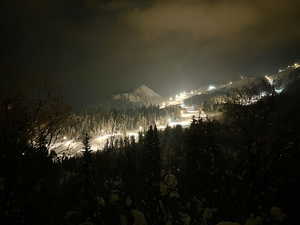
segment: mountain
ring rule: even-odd
[[[141,85],[141,86],[128,93],[124,93],[113,95],[113,100],[127,102],[140,104],[145,105],[155,105],[159,104],[163,101],[163,97],[162,97],[150,88],[145,85]]]
[[[267,76],[270,80],[275,89],[280,90],[284,90],[289,89],[290,86],[294,84],[293,83],[299,80],[300,76],[300,65],[297,63],[296,62],[294,66],[288,66],[286,70],[281,69],[278,73]]]
[[[217,104],[222,104],[226,102],[235,100],[243,98],[250,99],[254,96],[265,95],[265,93],[270,93],[272,90],[271,86],[265,78],[248,77],[237,81],[228,83],[229,84],[219,86],[219,87],[213,90],[202,92],[201,94],[193,96],[185,100],[184,103],[187,105],[191,105],[208,106],[210,107]]]
[[[187,105],[198,105],[207,108],[215,109],[214,108],[215,105],[220,104],[227,102],[238,100],[243,104],[247,104],[251,102],[255,102],[262,97],[272,93],[273,91],[277,93],[285,92],[295,86],[294,83],[299,83],[300,77],[300,63],[296,63],[293,65],[289,66],[285,69],[281,69],[278,73],[261,77],[244,77],[243,79],[219,86],[212,90],[207,90],[200,93],[202,94],[195,95],[185,100],[184,103]]]

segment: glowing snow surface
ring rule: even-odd
[[[174,97],[170,97],[169,101],[163,102],[160,106],[160,108],[164,108],[168,106],[176,105],[181,107],[181,111],[180,118],[174,121],[170,118],[168,119],[166,124],[160,124],[156,127],[160,130],[164,130],[167,126],[174,127],[179,125],[185,128],[190,126],[193,117],[197,118],[200,117],[207,120],[208,116],[204,111],[198,109],[193,106],[187,106],[184,104],[184,100],[198,94],[201,94],[201,92],[195,91],[191,91],[189,92],[182,92],[178,94]],[[63,137],[61,141],[54,144],[50,146],[50,150],[54,150],[58,156],[66,155],[67,156],[73,156],[77,154],[82,154],[83,146],[81,140],[69,139],[67,137]],[[99,136],[92,137],[90,142],[91,150],[95,151],[102,150],[107,142],[107,141],[116,139],[124,137],[124,134],[118,133],[112,133]],[[269,94],[265,92],[261,92],[259,96],[254,96],[249,100],[245,101],[241,99],[239,104],[246,105],[253,104],[263,97]],[[136,130],[131,130],[126,132],[125,136],[132,137],[132,136],[138,139],[139,133],[146,128],[140,127]],[[266,76],[266,79],[271,85],[273,81],[270,77]],[[216,87],[212,85],[207,89],[212,90],[216,89]],[[218,114],[214,115],[210,113],[209,118],[219,116]],[[280,90],[276,90],[277,93],[283,90],[279,89]]]
[[[192,120],[193,116],[198,117],[200,116],[205,117],[207,116],[201,112],[193,107],[188,107],[184,105],[184,100],[197,93],[191,92],[187,93],[183,92],[179,94],[174,98],[172,96],[169,101],[165,102],[161,105],[161,108],[172,105],[178,105],[182,107],[181,115],[180,119],[176,121],[172,121],[172,118],[168,119],[167,124],[156,126],[160,130],[164,130],[167,126],[174,127],[179,125],[183,127],[188,127]],[[71,156],[82,153],[83,146],[80,140],[69,139],[65,136],[61,141],[54,144],[50,147],[50,150],[53,150],[60,156],[64,155]],[[107,134],[91,138],[90,144],[91,146],[91,150],[94,151],[102,150],[107,142],[109,140],[118,139],[116,138],[124,137],[124,135],[120,133],[114,133],[112,134]],[[140,131],[143,131],[144,127],[140,127],[136,130],[127,131],[126,136],[130,137],[134,136],[137,140]]]
[[[275,89],[275,92],[278,94],[282,93],[284,90],[284,88],[277,88],[279,89]]]

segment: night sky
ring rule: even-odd
[[[0,7],[1,23],[1,42],[1,97],[18,93],[38,95],[44,89],[63,96],[67,102],[76,107],[98,104],[109,95],[136,87],[142,84],[147,85],[162,95],[169,95],[181,90],[195,88],[213,83],[237,79],[242,75],[261,75],[277,71],[278,67],[286,65],[300,59],[300,0],[148,0],[3,0]]]

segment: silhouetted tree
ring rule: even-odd
[[[84,151],[83,149],[82,164],[82,192],[83,196],[82,197],[83,211],[84,215],[88,217],[92,217],[94,212],[96,208],[96,192],[95,187],[94,172],[94,165],[92,152],[90,144],[90,138],[87,132],[84,136],[83,141]]]

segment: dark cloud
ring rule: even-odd
[[[296,0],[275,1],[267,0],[149,0],[31,0],[24,1],[12,0],[4,0],[4,6],[0,10],[4,31],[1,39],[4,44],[2,53],[3,57],[1,64],[2,86],[14,86],[5,90],[24,89],[31,91],[49,86],[53,89],[59,89],[69,102],[75,105],[95,103],[105,96],[134,87],[142,83],[147,84],[163,94],[172,94],[180,88],[190,88],[231,79],[237,79],[240,74],[260,74],[273,71],[277,68],[299,58],[300,44],[300,20],[299,15],[300,1]]]
[[[231,35],[241,32],[257,23],[259,19],[257,13],[254,9],[237,3],[229,5],[225,3],[213,4],[208,4],[207,2],[201,3],[201,1],[184,1],[176,0],[174,1],[159,1],[150,8],[142,10],[135,10],[129,14],[129,22],[143,33],[147,39],[156,39],[171,32],[178,33],[183,32],[187,37],[197,40],[201,39],[220,38],[225,38]]]
[[[201,40],[214,40],[219,41],[226,40],[247,40],[249,36],[254,41],[260,42],[260,38],[275,41],[287,38],[298,38],[300,33],[298,28],[300,24],[299,15],[298,11],[300,4],[298,0],[276,1],[271,0],[247,1],[236,0],[228,1],[214,1],[174,0],[170,1],[166,0],[157,0],[151,7],[144,9],[137,9],[128,13],[128,22],[137,29],[139,30],[146,40],[160,39],[172,33],[184,34],[186,39]]]

